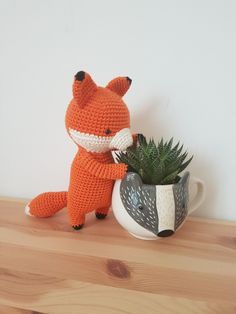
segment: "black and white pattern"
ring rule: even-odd
[[[120,187],[120,194],[121,200],[126,211],[133,220],[146,229],[159,236],[159,232],[168,231],[168,235],[170,235],[170,231],[174,232],[183,222],[188,214],[189,192],[188,193],[189,177],[189,172],[185,173],[177,184],[166,186],[144,185],[140,177],[137,173],[130,172],[121,182]]]
[[[179,182],[178,183],[173,185],[173,189],[175,204],[175,230],[178,228],[185,219],[188,213],[189,191],[188,193],[189,176],[189,172],[186,172]]]
[[[120,187],[120,191],[121,199],[125,209],[128,213],[138,224],[157,235],[158,231],[158,216],[156,206],[156,187],[153,185],[147,185],[143,184],[141,179],[139,175],[135,173],[128,173],[125,179],[122,180]]]

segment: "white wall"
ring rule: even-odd
[[[75,73],[79,70],[85,70],[92,74],[98,84],[103,85],[117,75],[129,75],[133,80],[133,85],[125,99],[131,111],[133,130],[159,138],[163,136],[167,139],[172,136],[186,144],[186,148],[195,155],[190,169],[193,174],[205,180],[209,189],[206,202],[195,214],[203,216],[236,220],[235,160],[236,74],[236,1],[182,0],[178,1],[136,0],[65,1],[0,0],[0,195],[23,197],[32,197],[42,191],[67,189],[70,163],[76,150],[74,145],[68,137],[64,128],[64,113],[71,96],[71,84]]]

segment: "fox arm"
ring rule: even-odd
[[[127,169],[127,165],[123,164],[117,164],[113,163],[107,164],[98,162],[98,161],[93,158],[89,154],[85,154],[79,161],[79,164],[81,168],[85,169],[87,171],[91,174],[98,178],[105,179],[110,179],[112,180],[121,179],[125,176]]]

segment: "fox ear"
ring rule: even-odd
[[[74,78],[73,89],[73,96],[76,102],[80,108],[84,108],[91,97],[97,89],[96,85],[90,76],[90,75],[83,71],[81,71],[76,74]]]
[[[107,88],[114,92],[120,96],[124,96],[128,90],[131,84],[132,80],[128,77],[118,77],[110,81],[106,87]]]

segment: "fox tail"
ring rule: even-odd
[[[67,206],[67,192],[63,191],[61,192],[49,192],[43,193],[34,198],[25,208],[25,214],[32,216],[39,217],[43,218],[53,216],[54,214],[62,209]]]

